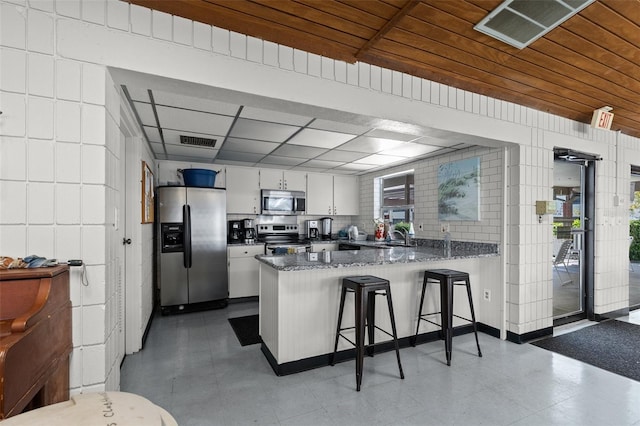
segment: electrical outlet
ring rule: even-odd
[[[449,224],[447,223],[440,223],[441,233],[444,233],[449,232]]]
[[[483,294],[483,299],[486,301],[491,301],[491,291],[488,289],[484,289]]]

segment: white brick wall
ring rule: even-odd
[[[348,64],[157,12],[116,0],[26,2],[22,0],[0,0],[0,207],[0,253],[8,255],[38,254],[61,259],[81,257],[86,261],[90,287],[81,286],[79,272],[72,273],[72,299],[74,307],[74,350],[72,358],[71,385],[76,393],[84,389],[117,388],[118,382],[113,335],[118,316],[115,298],[119,264],[112,224],[118,197],[117,171],[123,166],[118,144],[118,97],[106,67],[117,67],[234,91],[287,100],[320,108],[408,123],[459,138],[461,143],[496,145],[496,141],[514,144],[506,151],[509,164],[505,219],[500,216],[502,150],[480,148],[415,164],[418,184],[427,186],[417,191],[425,237],[435,233],[432,183],[437,163],[462,156],[482,155],[483,219],[478,223],[452,224],[453,237],[502,242],[508,271],[505,287],[507,329],[521,334],[551,325],[550,264],[551,231],[536,221],[534,200],[550,198],[553,146],[559,146],[599,154],[596,229],[596,314],[624,307],[627,299],[626,261],[626,205],[612,206],[613,194],[627,195],[629,164],[640,164],[638,139],[622,135],[616,143],[615,132],[593,131],[588,125],[509,103],[362,63]],[[105,310],[104,327],[86,327],[85,308]],[[372,210],[372,178],[362,177],[363,213]],[[145,250],[150,250],[150,232],[146,232]],[[505,222],[508,233],[503,241],[500,230]],[[150,260],[146,259],[145,276],[150,277]],[[368,224],[370,218],[364,214],[356,220]],[[97,345],[94,332],[105,339]],[[83,343],[85,327],[91,339]]]

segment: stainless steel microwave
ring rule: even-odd
[[[269,190],[263,189],[261,192],[261,213],[271,215],[289,215],[302,214],[305,212],[306,206],[305,191],[295,191]]]

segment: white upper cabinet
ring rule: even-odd
[[[307,178],[306,207],[306,214],[311,215],[334,215],[333,190],[333,175],[324,174],[308,173]]]
[[[226,171],[227,207],[227,213],[256,214],[260,214],[260,176],[259,169],[247,167],[227,166]]]
[[[260,189],[267,189],[291,190],[300,191],[306,191],[306,172],[292,171],[286,171],[274,169],[260,169]]]
[[[335,175],[333,178],[334,215],[359,215],[359,191],[358,178],[353,176]]]
[[[307,173],[307,214],[338,215],[359,215],[359,201],[358,178],[353,176],[334,175]]]

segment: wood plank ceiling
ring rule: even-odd
[[[598,0],[564,23],[521,51],[474,30],[474,26],[503,0],[178,0],[127,0],[132,3],[349,63],[359,61],[398,71],[455,87],[523,105],[582,122],[590,123],[593,110],[605,106],[611,106],[615,115],[611,129],[640,138],[640,0]]]

